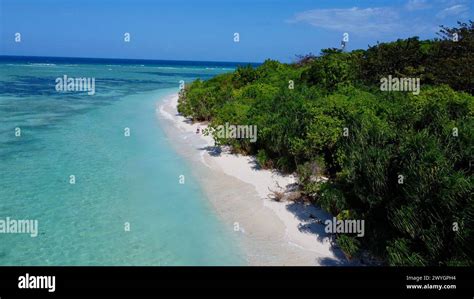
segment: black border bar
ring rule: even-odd
[[[182,297],[222,298],[233,297],[246,298],[253,297],[266,298],[275,296],[293,298],[413,298],[474,298],[474,269],[465,267],[449,268],[373,267],[0,267],[0,299],[19,298],[116,298],[120,297],[135,298],[169,298]],[[417,284],[413,281],[407,281],[407,276],[453,276],[456,280],[438,281],[430,281],[431,284],[455,284],[456,290],[408,290],[406,284]],[[45,289],[18,289],[19,276],[27,274],[39,276],[56,276],[56,292],[50,293]],[[423,280],[420,284],[428,283]]]

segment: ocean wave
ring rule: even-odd
[[[30,63],[27,65],[32,66],[56,66],[56,64],[50,63]]]
[[[170,67],[157,67],[155,68],[162,69],[186,69],[184,68]]]
[[[235,69],[232,68],[216,67],[207,67],[204,69],[209,70],[226,70],[230,71]]]

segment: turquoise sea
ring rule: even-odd
[[[229,227],[223,225],[215,214],[185,160],[175,152],[157,120],[156,103],[165,96],[178,91],[180,80],[207,79],[217,74],[232,71],[235,65],[230,63],[181,62],[50,58],[22,58],[0,57],[0,220],[5,218],[38,220],[39,235],[35,238],[27,234],[0,234],[0,265],[240,265],[245,263],[245,258]],[[72,77],[95,77],[95,95],[79,92],[60,93],[55,90],[55,79],[65,75]],[[21,128],[21,137],[15,136],[15,128]],[[75,175],[76,184],[70,184],[70,175]],[[179,175],[185,175],[185,184],[180,184]],[[130,137],[125,136],[124,128],[130,128]],[[125,231],[128,222],[131,231]]]

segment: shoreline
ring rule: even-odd
[[[249,263],[262,265],[272,264],[297,265],[345,265],[349,264],[343,253],[332,244],[331,238],[324,230],[324,225],[317,223],[316,218],[323,222],[333,216],[312,205],[290,201],[273,201],[268,196],[272,190],[279,190],[286,189],[296,182],[296,178],[292,175],[283,175],[273,170],[259,169],[254,157],[232,154],[224,147],[219,152],[215,152],[213,136],[205,136],[201,133],[196,134],[197,127],[201,131],[208,126],[204,123],[192,123],[177,112],[178,93],[174,93],[159,100],[156,105],[157,115],[162,119],[172,124],[167,135],[171,138],[178,130],[179,139],[187,141],[183,145],[189,149],[195,148],[193,158],[220,178],[224,175],[234,182],[238,181],[251,187],[248,192],[253,193],[255,200],[251,201],[248,194],[244,199],[239,193],[239,188],[233,184],[229,187],[236,193],[233,197],[241,197],[243,198],[222,199],[219,195],[218,187],[213,186],[213,191],[208,193],[214,198],[214,204],[219,209],[233,207],[235,211],[245,206],[243,213],[248,213],[249,208],[253,213],[253,217],[263,220],[264,224],[254,224],[254,219],[250,224],[255,235],[249,236],[247,242],[252,243],[258,239],[274,239],[274,235],[279,235],[278,239],[271,241],[273,247],[278,247],[276,261],[268,263],[256,260]],[[228,212],[226,218],[230,214],[235,218],[237,213]],[[187,156],[193,155],[193,153],[188,151]]]

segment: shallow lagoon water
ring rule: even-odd
[[[0,84],[0,219],[38,219],[39,235],[35,238],[25,234],[0,234],[0,265],[240,265],[246,261],[231,227],[225,226],[215,214],[187,162],[173,150],[156,117],[155,106],[159,99],[178,89],[180,80],[190,81],[198,77],[205,79],[228,70],[229,66],[177,65],[144,65],[72,61],[57,63],[49,61],[43,63],[24,61],[1,61]],[[96,81],[96,93],[91,97],[84,92],[58,93],[55,89],[55,79],[66,74],[70,77],[94,77]],[[21,137],[15,137],[15,128],[21,128]],[[124,128],[130,128],[130,137],[124,136]],[[184,175],[186,183],[180,184],[179,175]],[[70,175],[75,175],[75,184],[70,184]]]

